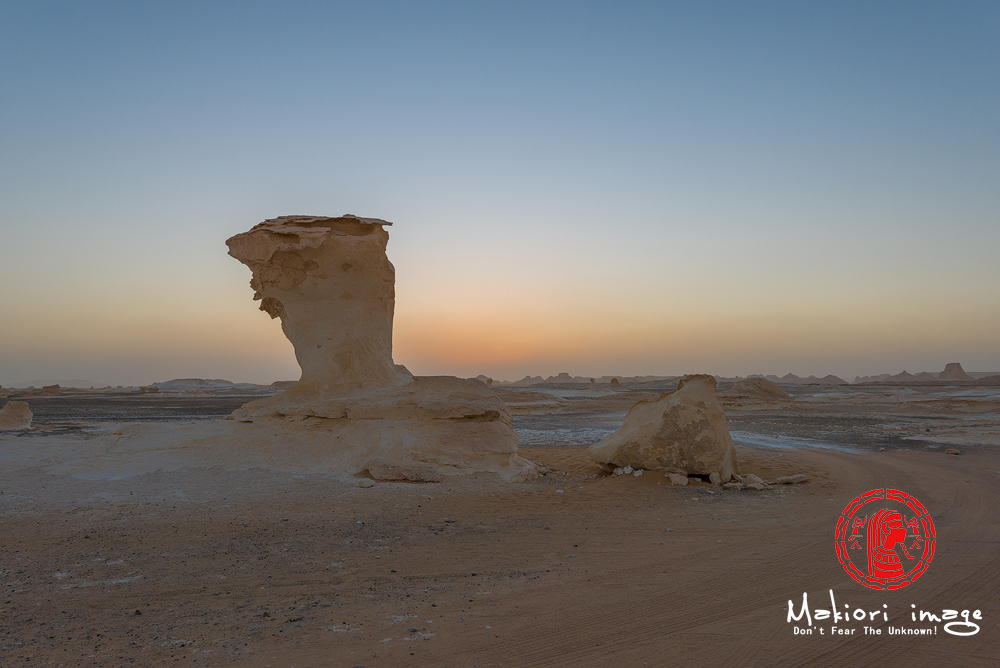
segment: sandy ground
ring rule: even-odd
[[[251,666],[493,666],[830,665],[869,665],[882,660],[916,665],[995,666],[1000,654],[1000,458],[993,443],[999,416],[987,411],[906,411],[852,398],[798,399],[794,407],[729,406],[733,432],[747,435],[737,449],[742,469],[767,478],[806,472],[811,482],[762,492],[726,491],[699,483],[672,488],[659,472],[613,478],[600,475],[580,445],[522,448],[522,454],[558,472],[526,484],[506,484],[484,476],[423,485],[380,483],[364,489],[339,476],[194,469],[96,481],[52,475],[41,460],[0,472],[0,666],[240,665]],[[891,593],[865,589],[849,578],[836,559],[833,537],[838,515],[853,496],[888,485],[916,495],[933,515],[939,546],[929,571],[913,585]],[[827,601],[832,588],[839,605],[891,611],[881,636],[867,635],[856,621],[853,636],[796,636],[786,619],[789,600]],[[984,618],[976,635],[899,636],[887,635],[888,626],[908,625],[910,605],[928,611],[980,609]],[[587,438],[627,402],[615,397],[521,425],[534,432],[557,431],[565,442],[577,423]],[[38,435],[0,436],[1,449],[25,448],[71,426],[65,417],[38,426]],[[958,443],[961,456],[943,453]]]

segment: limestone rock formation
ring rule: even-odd
[[[771,403],[786,402],[791,401],[791,396],[772,381],[757,376],[740,381],[717,393],[719,397],[723,397],[747,401],[754,401]]]
[[[591,458],[606,469],[628,465],[638,469],[663,469],[684,474],[707,475],[718,473],[722,482],[728,481],[739,471],[734,448],[724,416],[715,395],[716,379],[707,375],[693,375],[681,380],[677,390],[663,395],[655,401],[641,401],[631,408],[619,429],[589,448]]]
[[[394,269],[386,254],[388,221],[346,215],[339,217],[289,216],[268,220],[226,241],[231,255],[251,268],[254,298],[261,301],[260,309],[281,321],[282,329],[292,343],[302,371],[301,380],[285,392],[249,403],[234,412],[231,417],[311,448],[330,449],[321,455],[344,473],[367,473],[378,480],[434,481],[444,475],[489,471],[517,480],[535,476],[536,466],[517,455],[517,440],[509,410],[483,382],[451,377],[415,377],[392,360],[392,326],[394,307]]]
[[[304,390],[347,391],[365,384],[400,385],[410,381],[409,373],[393,364],[391,355],[394,300],[394,270],[385,253],[389,234],[383,227],[392,224],[382,220],[345,215],[341,217],[287,216],[262,222],[250,230],[227,240],[230,255],[247,265],[253,273],[251,284],[255,291],[254,299],[261,301],[260,309],[281,320],[282,329],[292,343],[302,371],[299,387]]]
[[[961,364],[956,362],[957,363],[947,363],[944,370],[936,377],[941,380],[970,381],[974,379],[966,373],[962,367]]]
[[[20,401],[7,401],[0,410],[0,431],[17,430],[30,428],[33,416],[30,410],[28,403]]]

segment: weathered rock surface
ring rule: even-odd
[[[796,474],[794,475],[778,477],[776,481],[779,484],[796,484],[803,483],[808,481],[808,477],[803,474]]]
[[[448,377],[415,377],[392,360],[392,324],[394,308],[394,269],[385,254],[388,237],[383,220],[346,215],[340,217],[288,216],[266,221],[226,241],[231,255],[251,268],[254,298],[261,301],[260,309],[281,321],[282,330],[293,344],[302,372],[301,380],[283,393],[248,403],[233,413],[230,418],[297,442],[300,447],[330,450],[316,454],[342,473],[367,473],[377,480],[435,481],[443,475],[490,471],[515,480],[536,476],[536,466],[516,454],[518,441],[509,411],[488,386],[477,380]]]
[[[629,465],[638,469],[666,469],[685,474],[708,475],[714,472],[718,473],[722,482],[729,481],[739,471],[734,448],[724,416],[715,394],[716,381],[711,375],[694,375],[682,379],[676,391],[663,395],[655,401],[641,401],[631,408],[619,429],[591,447],[590,457],[607,469]]]
[[[299,386],[317,391],[348,392],[364,383],[401,384],[410,381],[409,373],[394,364],[391,356],[394,303],[394,270],[385,253],[389,234],[384,227],[392,224],[382,220],[345,215],[340,217],[286,216],[268,220],[228,240],[229,253],[252,270],[251,286],[262,310],[281,321],[282,329],[292,343],[302,371]]]
[[[0,410],[0,430],[17,430],[30,428],[33,415],[29,407],[28,403],[20,401],[7,401]]]

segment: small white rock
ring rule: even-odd
[[[672,485],[684,486],[688,485],[688,477],[682,474],[673,472],[669,472],[667,475]]]
[[[363,488],[368,488],[373,487],[376,483],[371,479],[367,478],[363,478],[357,481],[357,486]]]
[[[633,472],[633,476],[636,477],[643,475],[643,470],[640,469]]]

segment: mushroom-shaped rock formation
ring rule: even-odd
[[[677,390],[663,395],[655,401],[640,401],[630,409],[619,429],[589,448],[591,458],[607,470],[617,467],[631,466],[636,469],[662,469],[696,475],[708,475],[718,473],[722,482],[730,480],[739,470],[734,448],[725,417],[715,395],[716,380],[710,375],[692,375],[681,380]]]
[[[339,217],[286,216],[266,221],[226,241],[231,255],[252,269],[251,285],[263,311],[281,320],[282,329],[292,343],[303,374],[299,382],[283,393],[248,403],[230,415],[234,420],[259,426],[323,450],[322,458],[345,473],[367,473],[382,479],[426,481],[452,474],[491,471],[512,479],[525,479],[536,475],[536,465],[516,455],[518,441],[507,406],[482,382],[451,377],[415,377],[392,361],[392,326],[394,306],[394,269],[385,254],[388,237],[385,220],[347,215]]]
[[[299,383],[303,391],[348,392],[364,385],[399,385],[410,381],[410,375],[392,362],[392,325],[394,306],[394,270],[385,253],[389,235],[383,227],[392,224],[382,220],[347,215],[342,217],[288,216],[268,220],[228,240],[229,254],[251,268],[254,299],[261,301],[260,309],[281,320],[282,329],[293,345],[303,373]]]
[[[33,415],[29,407],[28,403],[20,401],[8,401],[0,409],[0,431],[27,429],[30,428]]]

